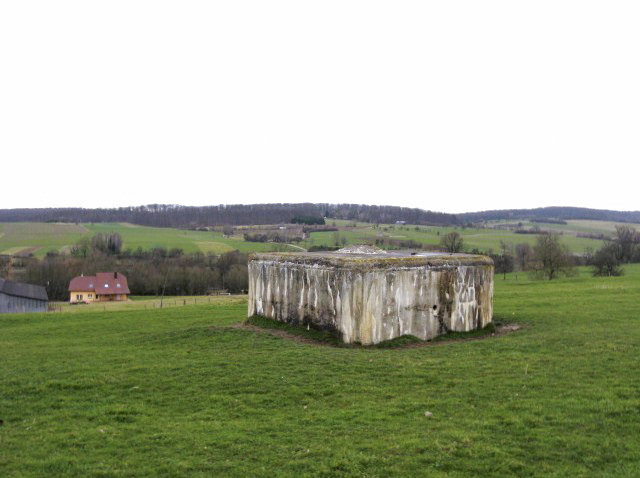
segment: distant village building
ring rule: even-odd
[[[130,293],[126,277],[118,272],[105,272],[98,273],[94,276],[86,276],[82,275],[72,279],[69,285],[70,299],[70,303],[88,303],[96,301],[126,301]]]
[[[406,223],[406,221],[403,221],[399,220],[394,223],[397,225],[405,225]]]
[[[45,287],[41,286],[0,279],[0,313],[15,313],[46,312],[48,309],[48,296]]]

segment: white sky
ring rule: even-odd
[[[313,1],[46,1],[8,0],[0,3],[0,208],[65,206],[106,207],[160,203],[192,205],[271,202],[342,202],[407,206],[449,212],[560,205],[629,210],[640,209],[637,185],[640,155],[640,2],[606,1]]]

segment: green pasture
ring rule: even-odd
[[[504,241],[515,246],[519,243],[535,244],[537,235],[531,234],[517,234],[512,231],[487,228],[464,228],[405,225],[380,225],[376,228],[372,225],[359,224],[355,227],[346,227],[338,232],[339,239],[346,238],[347,244],[370,243],[375,243],[376,239],[393,239],[403,241],[412,240],[420,244],[436,246],[444,235],[457,230],[463,237],[465,250],[470,251],[475,248],[483,252],[500,251],[500,242]],[[586,225],[575,225],[577,229],[541,228],[556,230],[563,233],[562,242],[566,244],[573,253],[583,254],[587,248],[599,249],[603,241],[577,237],[576,232],[589,232]],[[300,244],[307,248],[314,246],[335,246],[336,233],[328,231],[310,233],[311,237]],[[593,233],[599,233],[605,228],[594,224]]]
[[[19,223],[0,223],[0,254],[18,254],[22,252],[32,252],[37,255],[44,255],[47,250],[59,250],[69,246],[75,243],[80,239],[88,235],[89,231],[84,225],[80,225],[64,223],[35,223],[21,222]]]
[[[285,250],[296,250],[292,247],[279,244],[246,242],[241,236],[226,237],[220,232],[195,231],[170,228],[158,228],[119,223],[70,224],[64,223],[0,223],[0,254],[15,254],[31,252],[40,258],[50,251],[68,252],[72,246],[85,236],[89,238],[98,233],[119,233],[123,240],[123,248],[135,250],[139,247],[145,250],[149,250],[155,247],[163,247],[168,249],[179,248],[188,253],[197,252],[220,254],[234,250],[243,252]]]
[[[155,296],[129,296],[129,300],[125,301],[94,302],[87,304],[72,304],[67,301],[61,302],[50,302],[50,308],[52,313],[77,313],[100,312],[118,311],[149,310],[164,308],[211,304],[212,303],[219,305],[236,304],[241,301],[245,301],[245,296],[235,295],[213,295],[209,296],[167,296],[163,297]]]
[[[242,252],[263,251],[270,251],[280,248],[291,250],[285,245],[247,242],[240,236],[225,237],[221,232],[195,231],[170,228],[158,228],[119,223],[96,223],[87,226],[93,235],[98,232],[117,232],[122,236],[124,249],[136,249],[140,247],[146,250],[156,247],[179,248],[187,252],[211,252],[217,254],[238,250]]]
[[[592,278],[585,269],[576,277],[551,281],[532,281],[522,274],[495,279],[495,321],[521,324],[522,330],[500,337],[415,348],[339,348],[306,344],[234,327],[246,317],[246,302],[227,302],[160,309],[0,316],[0,477],[47,476],[114,477],[136,476],[315,477],[637,477],[640,463],[640,266],[628,266],[622,278]]]
[[[487,225],[510,224],[515,225],[522,224],[522,227],[529,228],[537,226],[543,230],[551,230],[567,234],[586,233],[612,235],[615,231],[616,226],[630,226],[640,230],[640,224],[615,222],[611,221],[585,220],[568,220],[566,224],[535,223],[528,221],[490,221]]]
[[[170,228],[148,227],[122,223],[68,224],[64,223],[0,223],[0,254],[17,254],[30,252],[41,258],[50,250],[66,252],[82,237],[91,237],[98,232],[107,233],[117,232],[122,236],[124,249],[151,249],[155,247],[179,248],[188,253],[197,252],[220,254],[234,250],[243,252],[266,251],[297,251],[300,247],[335,246],[335,232],[329,231],[314,232],[298,246],[283,244],[246,242],[241,235],[228,237],[219,232],[195,231]],[[376,239],[412,240],[420,244],[435,246],[439,244],[442,236],[455,230],[463,236],[465,250],[499,251],[501,240],[513,245],[520,243],[535,244],[537,235],[527,234],[516,234],[512,231],[489,228],[462,228],[406,225],[380,225],[376,228],[371,224],[349,221],[329,220],[328,225],[337,225],[340,245],[346,239],[346,244],[375,243]],[[577,237],[577,233],[612,234],[617,223],[605,221],[568,221],[568,225],[546,224],[537,224],[542,229],[562,232],[563,240],[574,254],[583,254],[587,248],[598,249],[603,241]],[[523,227],[529,228],[537,225],[523,220]],[[490,222],[488,226],[495,226],[501,222]],[[630,224],[639,230],[640,225]]]

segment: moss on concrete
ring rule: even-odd
[[[399,269],[425,266],[435,270],[454,268],[460,266],[493,266],[493,261],[488,257],[480,255],[464,254],[441,254],[413,255],[405,253],[392,253],[381,255],[371,255],[343,254],[327,252],[317,253],[258,253],[250,255],[250,260],[254,259],[264,261],[285,262],[309,266],[340,268],[362,270]]]

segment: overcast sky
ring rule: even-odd
[[[194,205],[277,202],[339,202],[398,205],[450,212],[559,205],[628,210],[640,210],[638,183],[640,155],[640,2],[602,1],[313,1],[82,1],[5,1],[0,3],[0,208],[64,206],[109,207],[155,203]]]

